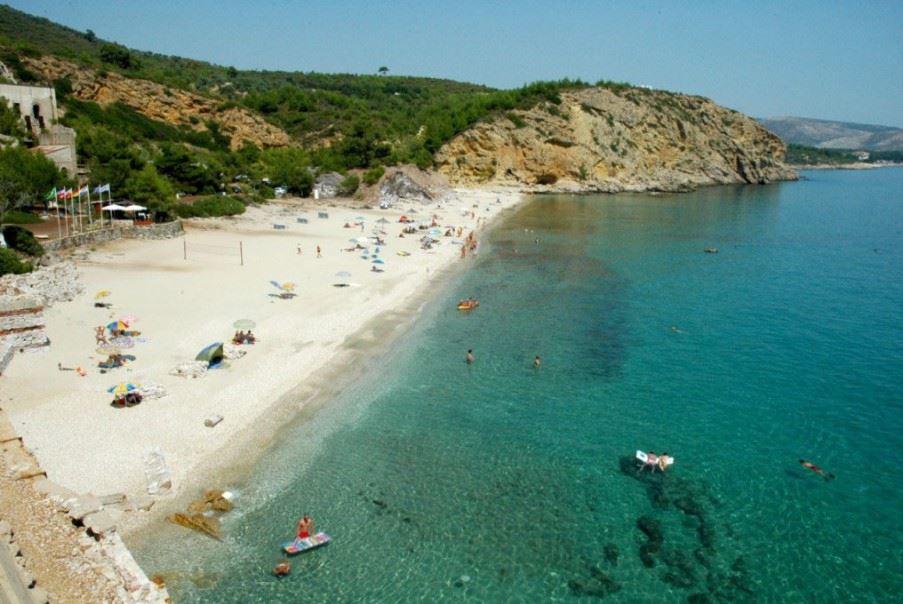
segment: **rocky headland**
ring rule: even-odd
[[[705,98],[642,88],[613,86],[581,89],[560,93],[560,102],[547,101],[527,110],[515,110],[494,120],[481,123],[457,136],[439,150],[436,157],[437,169],[456,185],[506,185],[532,191],[609,192],[628,191],[688,191],[703,185],[743,183],[761,184],[796,178],[796,173],[784,164],[785,143],[754,120],[735,111],[719,106]]]

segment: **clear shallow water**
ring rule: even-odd
[[[721,187],[681,196],[541,196],[509,215],[479,259],[383,361],[380,372],[357,383],[312,419],[291,428],[248,483],[237,485],[239,510],[228,518],[223,545],[172,526],[136,544],[136,557],[149,574],[163,573],[177,602],[597,601],[763,601],[892,601],[903,587],[903,500],[894,456],[903,444],[903,170],[889,169],[866,172],[811,172],[805,181],[762,187]],[[335,541],[325,548],[293,558],[293,575],[280,581],[267,574],[303,512],[310,512]],[[636,448],[670,452],[678,460],[665,477],[636,477],[629,457]],[[800,468],[797,458],[811,459],[838,477],[829,483]],[[453,309],[455,299],[472,294],[481,299],[480,309],[466,315]],[[463,363],[468,347],[477,355],[473,367]],[[540,371],[530,367],[535,353],[544,359]]]

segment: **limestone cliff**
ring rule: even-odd
[[[514,111],[489,123],[481,123],[457,136],[439,150],[436,157],[437,168],[455,184],[504,184],[540,191],[684,191],[706,184],[733,183],[762,183],[797,178],[794,172],[783,164],[785,148],[781,140],[749,117],[717,105],[704,98],[638,88],[595,88],[562,92],[560,105],[546,102],[526,111]]]
[[[100,104],[122,103],[151,119],[178,126],[187,126],[196,130],[206,130],[206,121],[212,121],[219,125],[221,132],[231,138],[230,147],[235,150],[251,142],[260,147],[287,146],[291,140],[283,130],[265,121],[258,115],[240,108],[232,108],[222,111],[218,109],[219,102],[187,91],[171,88],[146,80],[126,78],[116,72],[103,73],[50,55],[37,58],[23,57],[23,62],[31,69],[39,73],[49,81],[65,77],[72,82],[72,93],[75,98]]]

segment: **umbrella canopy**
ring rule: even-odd
[[[296,287],[294,283],[289,282],[281,284],[274,280],[271,280],[270,283],[274,286],[278,288],[283,291],[292,291]]]
[[[145,207],[137,204],[130,204],[130,205],[123,208],[123,210],[127,212],[144,211],[148,208]]]
[[[112,292],[108,290],[99,290],[95,295],[95,299],[100,299],[107,296],[111,295]]]
[[[377,222],[382,224],[386,224],[391,222],[384,217],[381,217]]]
[[[128,329],[129,325],[121,320],[117,320],[110,323],[105,327],[111,331],[122,331]]]
[[[242,330],[255,328],[256,324],[253,320],[247,319],[240,319],[232,323],[234,328]]]
[[[370,240],[369,237],[359,237],[354,240],[358,243],[365,244],[369,244]]]
[[[125,207],[118,204],[110,204],[102,207],[102,210],[111,211],[122,211],[126,209]]]
[[[120,396],[136,390],[141,386],[128,382],[123,382],[111,387],[106,391],[117,396]]]
[[[223,346],[223,342],[215,342],[202,349],[196,356],[196,360],[201,361],[207,361],[209,365],[214,365],[222,361],[224,357]]]
[[[384,260],[377,258],[372,261],[373,264],[380,264],[380,265],[384,264]]]

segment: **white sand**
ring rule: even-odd
[[[146,491],[143,457],[155,446],[163,450],[173,478],[172,498],[187,490],[208,487],[209,470],[252,460],[279,425],[292,418],[304,402],[279,406],[279,398],[302,384],[324,383],[347,349],[367,342],[361,328],[410,304],[432,279],[442,279],[448,267],[460,265],[460,247],[445,236],[431,252],[419,249],[420,234],[399,238],[399,217],[410,205],[381,211],[307,204],[270,204],[237,218],[200,221],[186,227],[188,259],[183,259],[183,238],[158,241],[123,240],[100,246],[77,263],[85,292],[72,301],[45,310],[49,351],[18,354],[4,376],[2,402],[27,446],[31,447],[51,479],[78,492],[139,494]],[[462,225],[467,233],[521,199],[515,192],[459,190],[451,202],[417,207],[416,219],[440,214],[440,225]],[[189,361],[208,343],[231,340],[234,320],[246,318],[256,321],[257,344],[242,347],[248,354],[195,380],[168,374],[179,363]],[[103,357],[95,351],[94,327],[130,314],[138,318],[132,325],[146,340],[123,352],[136,355],[136,361],[102,375],[96,365]],[[169,394],[123,410],[111,407],[108,387],[124,381],[161,384]],[[374,226],[383,226],[387,233],[380,255],[385,261],[383,274],[370,272],[371,263],[358,252],[345,252],[351,238],[369,234]],[[269,280],[296,283],[295,299],[279,299]],[[110,310],[93,307],[95,292],[110,289]],[[349,271],[351,287],[334,287],[339,271]],[[342,228],[358,216],[365,217],[366,230]],[[205,427],[204,419],[217,413],[225,418],[217,427]],[[56,369],[58,365],[86,368],[87,376]],[[239,266],[238,241],[244,249],[244,266]],[[329,219],[318,219],[316,210],[329,211]],[[273,230],[273,222],[287,225],[285,230]],[[309,224],[297,223],[297,216],[307,217]],[[316,258],[316,245],[322,246],[322,258]],[[391,222],[377,225],[382,216]]]

